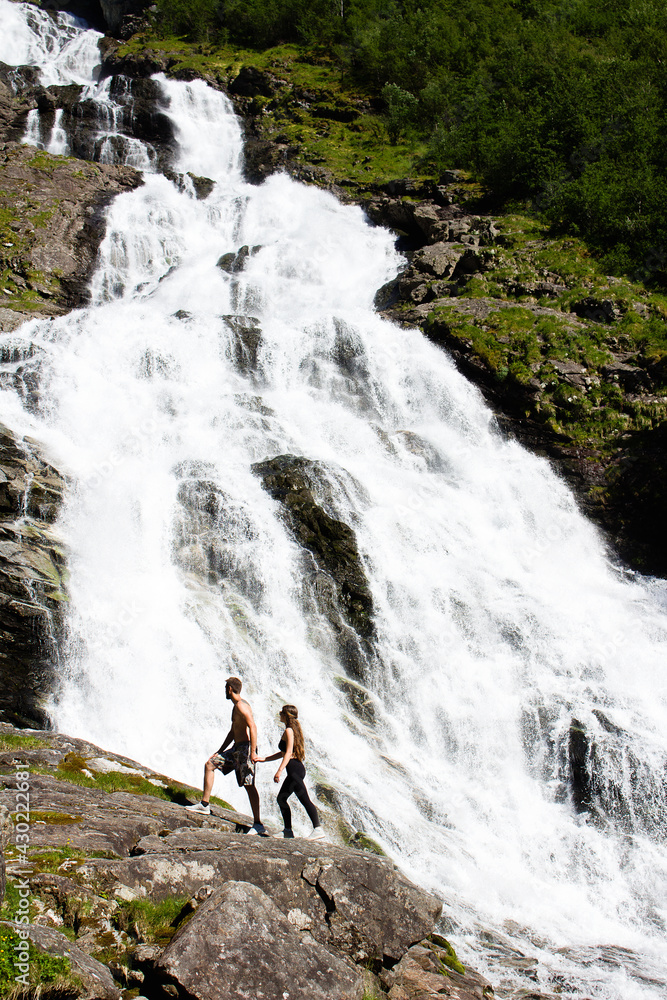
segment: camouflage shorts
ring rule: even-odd
[[[224,774],[228,774],[233,770],[235,771],[237,783],[240,787],[254,785],[255,779],[255,765],[250,759],[250,742],[242,742],[233,745],[230,749],[214,754],[210,759],[214,767],[220,770]]]

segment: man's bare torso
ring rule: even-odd
[[[231,718],[231,725],[232,735],[234,743],[247,742],[250,740],[250,736],[247,718],[252,713],[249,705],[245,700],[240,700],[233,708]]]

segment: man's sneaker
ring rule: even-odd
[[[294,834],[291,828],[286,828],[280,832],[273,835],[275,839],[294,839]]]
[[[325,840],[326,838],[325,832],[321,826],[317,826],[319,827],[315,827],[309,835],[307,839],[312,840]]]
[[[210,809],[210,805],[200,802],[193,805],[189,805],[185,807],[187,811],[200,814],[206,815],[210,815],[211,811]]]
[[[252,827],[247,831],[247,835],[266,835],[266,829],[262,823],[254,823]]]

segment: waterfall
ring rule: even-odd
[[[256,188],[243,181],[241,130],[226,98],[200,82],[174,82],[156,79],[179,145],[169,180],[146,151],[144,185],[112,203],[88,307],[52,321],[31,321],[10,337],[34,345],[41,360],[40,413],[28,413],[10,390],[0,393],[0,420],[45,442],[71,472],[72,486],[59,524],[70,550],[71,595],[66,672],[51,708],[57,727],[199,785],[203,763],[229,728],[223,678],[239,674],[258,721],[260,752],[271,752],[280,734],[276,712],[285,701],[297,703],[308,740],[309,783],[328,790],[347,824],[374,837],[408,875],[446,900],[443,927],[459,953],[503,990],[524,986],[573,997],[636,1000],[662,996],[667,981],[666,720],[667,591],[663,582],[621,572],[551,466],[502,436],[479,394],[419,331],[399,329],[372,311],[374,291],[394,275],[401,263],[389,232],[368,226],[360,209],[278,174]],[[360,678],[365,710],[355,712],[329,623],[319,613],[303,570],[302,553],[251,465],[287,454],[308,458],[326,470],[318,499],[330,515],[353,528],[374,599],[375,649]],[[98,101],[110,133],[121,127],[108,85],[97,84],[89,31],[71,19],[0,0],[5,36],[0,61],[39,63],[46,81],[64,80],[74,52],[86,51],[86,98]],[[568,748],[579,733],[596,776],[593,811],[573,799]],[[258,776],[264,816],[278,819],[269,767]],[[219,777],[214,791],[245,811],[244,793]],[[196,177],[216,182],[208,197],[197,200]],[[527,980],[516,953],[537,959]],[[226,253],[237,261],[231,271],[217,264]]]

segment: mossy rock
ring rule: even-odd
[[[427,945],[431,948],[445,966],[461,975],[465,975],[466,970],[464,965],[460,962],[453,947],[447,939],[436,933],[432,933],[426,940]]]

